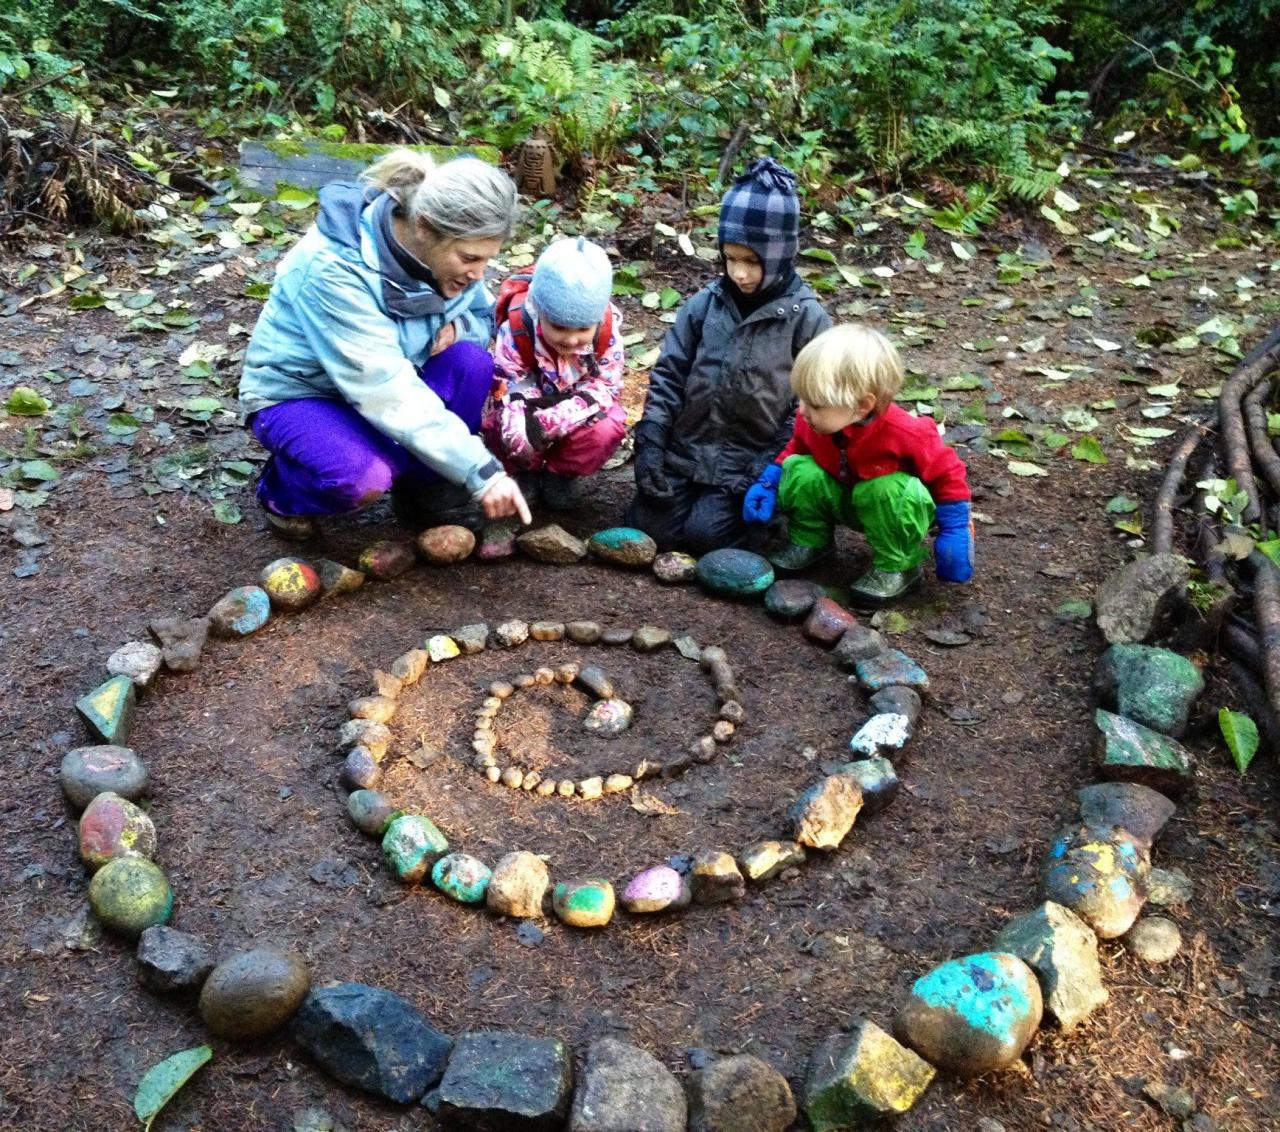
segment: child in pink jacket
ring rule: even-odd
[[[624,364],[620,312],[611,304],[612,270],[607,254],[597,245],[580,237],[560,240],[548,247],[538,259],[523,302],[499,300],[494,387],[483,414],[482,434],[492,452],[518,477],[532,499],[538,496],[551,509],[571,508],[577,500],[579,479],[598,472],[618,447],[625,432],[625,414],[620,402]]]

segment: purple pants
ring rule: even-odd
[[[257,485],[258,498],[269,510],[285,516],[342,514],[367,506],[394,486],[418,489],[446,482],[399,444],[375,428],[348,402],[324,398],[299,398],[257,411],[251,419],[251,429],[258,440],[271,454]],[[492,384],[493,358],[476,343],[459,342],[428,359],[421,371],[422,380],[473,433],[478,433],[482,408]]]

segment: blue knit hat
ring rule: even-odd
[[[795,190],[795,176],[773,158],[763,157],[752,163],[744,174],[737,178],[723,199],[720,212],[718,237],[721,250],[726,243],[742,244],[755,252],[763,267],[762,288],[767,288],[793,263],[798,249],[799,221],[799,202]]]
[[[612,268],[608,255],[600,246],[581,237],[558,240],[546,248],[535,264],[528,295],[537,311],[551,322],[564,328],[585,328],[594,326],[601,321],[611,296]]]

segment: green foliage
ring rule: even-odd
[[[998,193],[981,185],[971,185],[965,192],[964,196],[945,207],[935,211],[931,218],[933,224],[942,230],[961,235],[976,235],[982,227],[993,222],[998,216]]]
[[[198,1046],[172,1055],[149,1069],[140,1081],[135,1094],[134,1105],[136,1115],[143,1124],[143,1132],[149,1129],[158,1114],[186,1083],[192,1075],[212,1058],[213,1052],[210,1046]]]
[[[1241,774],[1246,771],[1259,747],[1259,734],[1256,724],[1248,715],[1231,711],[1224,706],[1219,712],[1219,726],[1228,748]]]

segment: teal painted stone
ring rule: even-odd
[[[448,896],[463,904],[477,904],[484,903],[492,874],[491,870],[480,860],[467,854],[454,852],[441,857],[432,867],[431,875],[434,885]]]
[[[764,593],[775,583],[774,567],[763,556],[744,550],[728,548],[709,552],[698,560],[697,579],[704,588],[719,595],[740,598],[749,598]]]
[[[147,928],[166,923],[171,915],[173,903],[173,891],[163,871],[147,858],[126,856],[114,859],[98,870],[90,883],[88,897],[92,913],[108,930],[135,940]]]
[[[392,820],[384,835],[382,845],[384,859],[398,878],[406,883],[417,883],[423,879],[437,859],[448,852],[448,841],[430,819],[417,815],[403,815]]]
[[[812,1051],[801,1104],[813,1132],[842,1132],[846,1129],[867,1126],[908,1111],[922,1096],[937,1073],[933,1066],[869,1021],[861,1021],[852,1033],[832,1035]]]
[[[76,708],[93,734],[107,744],[125,746],[132,727],[136,705],[136,693],[135,686],[128,676],[118,674],[76,701]]]
[[[403,815],[388,795],[375,790],[357,789],[350,794],[347,801],[349,815],[354,825],[364,833],[380,839],[385,835],[387,828],[394,819]]]
[[[1085,826],[1066,830],[1052,844],[1042,865],[1040,897],[1066,907],[1086,922],[1101,939],[1115,938],[1129,929],[1139,914],[1146,899],[1150,864],[1146,853],[1133,838],[1119,830],[1096,830]]]
[[[1033,971],[1020,959],[1008,953],[986,952],[943,963],[916,981],[894,1021],[894,1036],[933,1065],[961,1075],[972,1075],[1005,1068],[1018,1058],[1037,1029],[1044,1011],[1041,990]]]
[[[1001,930],[994,943],[995,950],[1016,955],[1034,970],[1040,982],[1046,1011],[1065,1030],[1070,1030],[1108,1000],[1108,992],[1103,983],[1099,961],[1096,934],[1069,909],[1048,900],[1038,908],[1014,919]]]
[[[596,558],[610,564],[633,569],[649,568],[657,555],[657,545],[650,536],[635,528],[614,527],[593,534],[587,544],[589,553]]]
[[[259,586],[243,586],[234,588],[215,604],[208,614],[210,629],[215,635],[226,638],[243,637],[253,634],[267,623],[271,610],[270,598],[267,592]]]
[[[572,1055],[568,1047],[560,1040],[499,1031],[467,1032],[459,1036],[436,1094],[440,1115],[447,1127],[485,1132],[519,1132],[561,1129],[568,1113],[573,1083]]]
[[[587,879],[557,883],[553,888],[552,903],[556,915],[567,925],[580,928],[596,928],[606,926],[612,917],[615,906],[615,894],[612,884],[607,880],[600,878]]]
[[[1194,763],[1191,754],[1174,739],[1117,714],[1099,708],[1094,715],[1100,734],[1102,777],[1112,781],[1134,782],[1156,790],[1175,800],[1185,793],[1193,781]]]
[[[875,693],[892,686],[903,686],[923,692],[929,689],[929,679],[924,669],[898,649],[891,649],[882,654],[858,661],[855,666],[855,671],[860,684],[867,693]]]
[[[1191,707],[1205,687],[1201,671],[1188,658],[1170,650],[1138,644],[1117,644],[1108,649],[1099,659],[1094,682],[1101,706],[1155,730],[1174,737],[1185,736]]]

